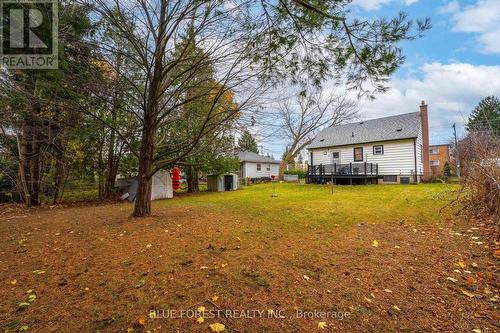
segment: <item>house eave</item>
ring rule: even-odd
[[[314,146],[312,147],[310,146],[305,149],[309,150],[320,149],[336,147],[341,147],[357,145],[370,144],[382,142],[399,141],[405,140],[414,139],[418,138],[418,136],[407,136],[409,137],[390,139],[377,140],[373,141],[361,142],[351,143],[339,145],[334,145]]]

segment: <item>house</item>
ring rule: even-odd
[[[450,163],[450,144],[444,144],[440,145],[430,145],[429,150],[430,176],[444,176],[444,167],[447,162]]]
[[[152,178],[151,195],[151,200],[164,199],[169,198],[173,198],[173,193],[172,180],[169,172],[164,170],[159,170],[154,174]],[[138,180],[135,176],[134,178],[125,178],[117,179],[115,186],[120,189],[123,194],[122,198],[131,201],[135,200],[138,187]]]
[[[429,150],[428,107],[423,101],[420,107],[420,111],[325,128],[317,135],[308,148],[309,155],[308,182],[319,183],[331,182],[340,183],[416,183],[427,180],[429,176]]]
[[[278,176],[279,172],[279,167],[281,162],[272,158],[260,155],[253,152],[246,151],[238,153],[238,157],[240,161],[240,170],[239,174],[241,179],[248,178],[256,179],[265,178],[271,178],[271,176]]]
[[[215,192],[219,192],[237,190],[238,188],[238,175],[233,173],[228,173],[226,174],[208,175],[207,180],[207,185],[208,191]]]

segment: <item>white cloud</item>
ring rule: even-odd
[[[438,12],[442,14],[449,14],[458,12],[460,9],[460,5],[458,1],[456,0],[455,1],[451,1],[446,4],[438,9]]]
[[[352,3],[354,5],[360,7],[365,10],[377,10],[381,8],[383,6],[392,2],[398,1],[403,3],[408,6],[413,4],[419,1],[420,0],[353,0]]]
[[[467,6],[460,11],[454,12],[452,19],[454,25],[453,30],[460,32],[472,33],[477,34],[477,39],[481,46],[481,51],[487,53],[500,54],[500,28],[500,0],[480,0],[473,5]]]
[[[424,64],[420,69],[421,78],[395,79],[391,81],[391,89],[385,94],[379,95],[375,101],[361,100],[359,104],[359,109],[363,118],[368,119],[404,113],[418,111],[420,102],[424,99],[429,106],[431,142],[436,143],[447,141],[451,136],[451,126],[454,122],[463,130],[464,121],[480,99],[486,96],[497,94],[500,90],[500,66],[476,66],[465,63],[444,64],[438,63]]]

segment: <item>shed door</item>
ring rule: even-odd
[[[231,191],[233,188],[233,176],[231,175],[225,175],[224,178],[224,191]]]

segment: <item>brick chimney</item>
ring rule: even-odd
[[[428,114],[428,107],[424,100],[422,101],[420,107],[420,111],[422,131],[422,144],[423,174],[422,181],[428,181],[430,174],[429,150],[429,137]]]

